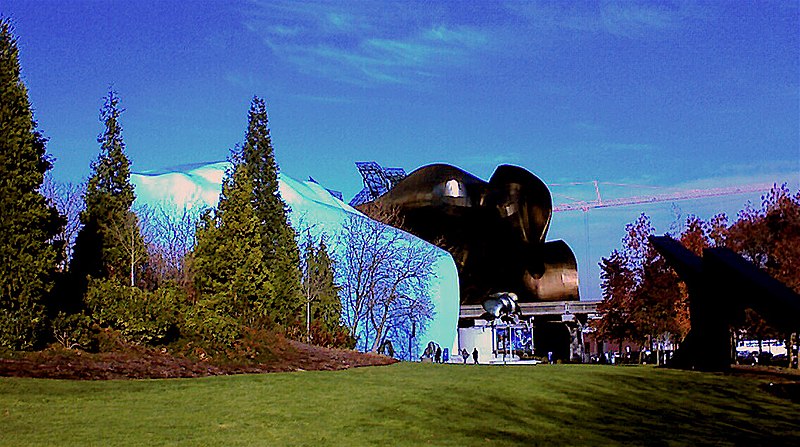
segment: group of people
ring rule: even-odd
[[[469,356],[468,352],[464,347],[461,351],[461,355],[463,359],[463,363],[466,364],[468,360]],[[478,359],[479,353],[477,349],[478,348],[474,348],[472,353],[472,357],[474,362],[474,364],[479,364]]]
[[[448,348],[443,349],[437,344],[431,341],[426,348],[421,358],[431,358],[436,363],[446,363],[449,361]],[[472,356],[474,364],[479,364],[479,353],[477,347],[475,347],[472,352]],[[460,353],[463,359],[463,363],[466,364],[470,356],[469,352],[464,347]]]

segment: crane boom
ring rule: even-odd
[[[724,196],[748,193],[769,191],[774,185],[772,184],[763,183],[759,184],[750,184],[741,186],[686,190],[670,193],[658,194],[643,196],[637,196],[614,199],[602,200],[598,189],[597,191],[597,199],[590,201],[583,201],[559,204],[553,207],[553,212],[558,212],[579,210],[586,211],[590,209],[653,203],[695,199]]]

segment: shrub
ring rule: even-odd
[[[312,344],[323,347],[334,348],[351,349],[355,348],[356,340],[350,334],[346,327],[340,326],[333,328],[326,326],[324,322],[318,321],[312,321],[310,329],[311,329],[310,340]]]
[[[92,280],[86,295],[86,303],[93,319],[99,326],[117,330],[127,342],[143,345],[157,345],[167,343],[177,338],[180,320],[185,301],[184,291],[172,288],[162,288],[152,292],[143,291],[137,288],[122,285],[112,280]]]
[[[97,347],[97,340],[92,329],[92,321],[90,317],[84,313],[68,314],[60,311],[52,321],[53,335],[56,342],[65,348],[70,349],[79,348],[88,351],[94,351]]]
[[[16,309],[5,308],[0,304],[0,346],[8,350],[29,350],[34,348],[39,344],[44,327],[44,315],[43,308],[37,305],[29,306],[22,306]]]
[[[252,326],[231,315],[230,308],[226,304],[230,302],[225,296],[214,296],[200,301],[187,309],[180,330],[183,339],[174,348],[186,355],[196,357],[202,360],[210,359],[218,363],[242,363],[265,362],[275,358],[275,352],[285,345],[285,339],[279,335],[282,330],[279,325],[267,330],[258,322]]]
[[[203,300],[188,308],[181,326],[181,334],[186,338],[193,341],[206,350],[218,352],[233,348],[235,342],[243,337],[243,327],[239,322],[225,313],[217,310],[212,302]]]

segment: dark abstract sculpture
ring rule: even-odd
[[[488,300],[484,301],[481,305],[486,312],[480,318],[490,321],[498,319],[507,323],[514,322],[518,322],[521,314],[521,310],[517,302],[518,300],[516,294],[503,292],[491,295]]]
[[[785,285],[729,249],[725,248],[709,248],[704,250],[702,258],[689,251],[679,242],[667,236],[650,236],[650,242],[675,270],[688,287],[691,329],[673,358],[672,367],[717,371],[728,369],[731,362],[731,344],[728,327],[748,308],[755,310],[774,328],[789,333],[800,330],[800,296]]]
[[[396,183],[393,187],[376,199],[358,207],[370,215],[370,207],[396,209],[401,218],[400,228],[450,251],[458,267],[462,304],[482,304],[490,294],[502,292],[514,292],[522,302],[570,300],[579,300],[577,266],[573,252],[563,241],[545,242],[552,214],[552,202],[548,188],[541,180],[523,168],[506,165],[498,166],[488,183],[456,167],[444,164],[433,164],[418,169]]]

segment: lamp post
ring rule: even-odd
[[[513,340],[514,327],[509,327],[509,349],[511,357],[511,361],[513,362],[514,349]]]
[[[411,333],[409,338],[408,351],[408,360],[412,362],[412,346],[413,340],[415,336],[415,322],[412,318],[412,328]]]
[[[493,356],[496,361],[497,350],[496,337],[496,325],[494,320],[493,319],[491,323],[492,331],[492,358]]]

